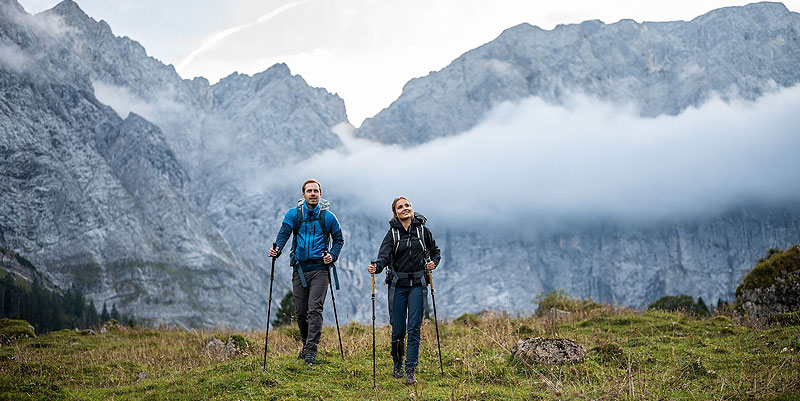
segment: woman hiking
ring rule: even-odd
[[[427,288],[428,282],[426,270],[434,270],[441,260],[441,254],[430,230],[425,226],[426,218],[422,215],[413,211],[411,203],[406,197],[401,196],[394,199],[392,206],[393,217],[389,223],[390,227],[380,246],[377,260],[368,266],[369,273],[379,273],[385,268],[389,268],[386,281],[389,286],[389,300],[390,322],[392,329],[392,339],[391,354],[393,358],[393,374],[395,378],[401,378],[405,375],[406,384],[416,384],[416,370],[418,363],[421,321],[427,304]],[[403,365],[404,347],[406,332],[408,336],[407,352],[404,373]]]

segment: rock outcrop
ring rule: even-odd
[[[583,362],[586,354],[585,348],[574,341],[567,339],[548,339],[538,337],[519,340],[512,349],[511,353],[513,357],[533,364],[542,364],[549,365],[578,363]]]
[[[762,323],[766,322],[770,316],[800,311],[800,245],[795,245],[784,251],[773,249],[746,275],[736,291],[736,312],[739,317]]]

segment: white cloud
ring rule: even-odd
[[[284,12],[299,5],[306,2],[308,0],[303,0],[284,5],[260,17],[255,21],[228,28],[214,34],[202,43],[198,48],[194,50],[187,56],[177,64],[176,69],[179,72],[185,74],[187,67],[197,56],[212,50],[223,42],[224,39],[238,32],[270,20],[278,16]]]
[[[61,16],[52,14],[38,14],[31,17],[26,18],[28,25],[40,33],[57,38],[75,30],[71,27],[69,27]]]
[[[7,44],[5,43],[0,43],[0,67],[14,73],[20,73],[32,65],[32,58],[29,54],[25,52],[14,43]]]
[[[383,217],[393,197],[402,194],[409,196],[417,209],[452,223],[467,221],[471,224],[506,224],[528,218],[540,222],[591,218],[648,219],[720,212],[741,202],[800,200],[800,158],[796,157],[800,143],[800,87],[766,95],[756,102],[712,100],[698,109],[690,109],[675,117],[640,118],[636,111],[577,95],[568,107],[550,105],[537,98],[499,105],[481,125],[456,137],[444,138],[409,149],[375,144],[354,138],[341,127],[337,128],[349,150],[329,151],[297,166],[271,173],[270,177],[283,177],[288,188],[310,175],[319,178],[332,192],[357,199],[361,208]]]
[[[92,82],[94,89],[95,97],[101,102],[111,107],[123,119],[127,117],[131,111],[154,123],[159,123],[170,119],[170,117],[176,114],[183,114],[184,108],[174,100],[172,95],[168,92],[158,94],[155,101],[147,101],[135,95],[127,88],[114,85],[95,80]]]

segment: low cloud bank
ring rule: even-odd
[[[131,111],[157,124],[167,121],[176,114],[186,114],[185,108],[174,100],[172,94],[166,91],[162,93],[158,94],[155,101],[148,101],[139,97],[130,91],[128,88],[105,83],[101,81],[93,80],[94,93],[96,98],[103,103],[111,107],[121,118],[125,119]]]
[[[634,107],[622,107],[578,95],[566,106],[551,105],[537,98],[499,105],[476,127],[457,136],[437,140],[412,148],[383,145],[352,137],[352,127],[336,127],[347,149],[325,152],[301,164],[272,172],[269,187],[283,185],[293,188],[306,177],[316,177],[324,183],[327,192],[354,201],[358,208],[387,218],[392,197],[402,194],[410,197],[416,209],[449,223],[505,225],[532,219],[542,223],[605,218],[637,221],[717,213],[744,202],[779,202],[800,200],[800,112],[800,87],[765,95],[756,102],[713,100],[675,116],[640,118]]]
[[[0,42],[0,69],[6,70],[15,73],[22,73],[25,69],[30,67],[33,61],[31,56],[26,53],[14,43],[6,43]]]

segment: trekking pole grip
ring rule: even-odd
[[[375,273],[369,273],[371,274],[372,286],[372,293],[374,296],[375,292],[375,276],[374,278]],[[372,265],[376,265],[376,261],[371,261],[370,264]]]

